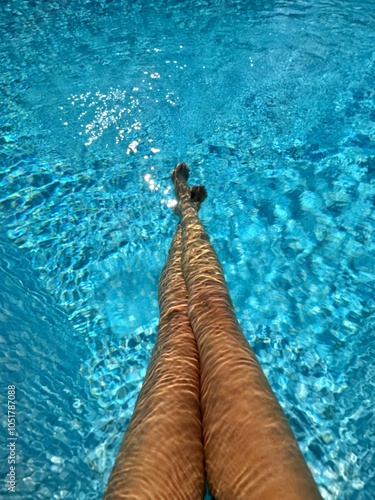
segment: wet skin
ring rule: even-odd
[[[321,497],[284,414],[261,368],[238,323],[220,263],[205,231],[191,202],[187,182],[187,165],[179,164],[172,175],[174,181],[182,228],[182,270],[188,293],[188,315],[197,344],[200,362],[201,403],[205,464],[208,482],[211,491],[217,500],[249,499],[278,500],[302,500],[317,499]]]
[[[186,164],[178,164],[172,174],[178,203],[176,212],[181,218],[159,286],[160,321],[158,338],[132,420],[126,432],[104,499],[130,498],[139,499],[202,498],[204,469],[202,435],[203,431],[205,469],[210,489],[217,500],[263,499],[268,500],[305,500],[321,498],[284,414],[254,354],[238,324],[220,263],[197,214],[197,203],[187,184],[188,170]],[[202,195],[199,190],[194,192],[200,200]]]
[[[181,268],[181,228],[178,224],[170,249],[168,259],[161,276],[159,284],[159,297],[160,319],[156,344],[153,351],[150,364],[130,423],[126,432],[104,496],[104,500],[125,499],[143,500],[172,499],[191,500],[202,499],[204,491],[204,471],[201,417],[199,395],[199,359],[195,340],[187,314],[188,296]]]

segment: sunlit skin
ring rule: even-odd
[[[134,413],[123,440],[104,496],[105,500],[123,499],[202,499],[204,490],[204,472],[202,430],[199,391],[199,358],[194,335],[191,328],[187,313],[188,296],[181,266],[181,255],[182,241],[181,226],[177,225],[176,231],[170,247],[168,258],[159,280],[159,300],[160,318],[156,343],[142,388],[137,401]],[[195,210],[199,209],[199,201],[202,197],[198,192]]]
[[[305,500],[321,498],[285,416],[261,368],[238,323],[220,263],[198,216],[197,209],[203,196],[201,190],[191,191],[187,185],[188,169],[184,163],[177,165],[172,174],[177,200],[176,212],[180,220],[159,285],[160,318],[159,335],[133,417],[126,433],[109,482],[105,499],[123,498],[136,499],[202,498],[204,469],[211,491],[217,500],[263,499],[268,500]]]

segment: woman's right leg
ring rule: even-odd
[[[207,477],[211,491],[218,500],[234,499],[305,500],[321,498],[285,416],[252,350],[246,340],[238,323],[229,294],[221,266],[191,201],[187,184],[188,170],[186,164],[178,164],[172,174],[177,197],[182,230],[182,270],[189,294],[188,310],[189,318],[197,343],[200,359],[201,393],[205,461]]]

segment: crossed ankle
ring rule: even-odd
[[[206,188],[202,185],[195,185],[190,188],[187,183],[189,176],[189,169],[186,163],[181,162],[177,164],[171,175],[172,182],[174,183],[177,201],[177,205],[175,206],[174,211],[177,215],[181,217],[183,209],[183,204],[187,202],[197,211],[199,210],[201,205],[207,196]]]

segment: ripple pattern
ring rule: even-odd
[[[205,183],[210,196],[200,212],[224,267],[238,317],[288,415],[325,499],[370,499],[374,490],[374,346],[371,334],[374,320],[374,202],[375,198],[374,105],[374,9],[370,0],[342,1],[337,0],[260,2],[190,0],[153,2],[117,0],[31,2],[10,0],[0,5],[0,29],[9,36],[0,43],[2,70],[0,77],[0,225],[23,256],[42,294],[56,302],[66,317],[81,359],[65,366],[61,373],[81,373],[80,381],[68,383],[72,404],[60,401],[66,375],[50,377],[61,364],[44,361],[42,345],[58,350],[48,329],[32,343],[34,324],[27,335],[14,334],[14,315],[1,312],[12,347],[6,350],[3,367],[16,374],[33,421],[24,423],[40,455],[31,453],[22,470],[24,491],[36,498],[96,498],[103,488],[146,369],[155,335],[157,319],[157,283],[174,229],[173,200],[169,175],[176,161],[185,160],[191,167],[193,183]],[[29,363],[23,379],[17,357],[26,358],[29,342],[44,371]],[[41,415],[56,415],[45,422],[49,437],[44,439],[34,423]],[[17,295],[17,282],[10,279],[3,304],[12,305],[12,287]],[[68,443],[73,435],[77,446],[74,463]],[[93,481],[70,486],[78,479],[77,471]],[[74,383],[84,391],[74,404]]]

